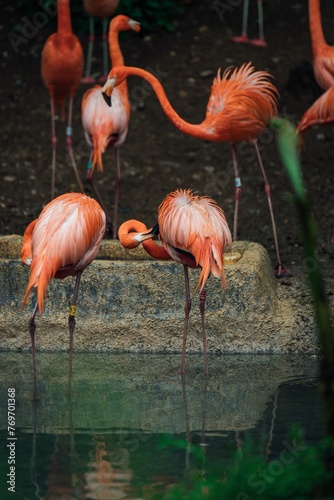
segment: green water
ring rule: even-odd
[[[32,374],[30,353],[0,353],[0,425],[1,450],[0,465],[0,498],[93,499],[151,499],[160,497],[173,485],[202,481],[214,471],[224,475],[224,467],[242,453],[244,444],[251,439],[255,451],[272,463],[284,454],[298,460],[298,453],[287,436],[292,422],[303,427],[307,443],[317,443],[323,436],[321,408],[317,387],[318,361],[314,356],[238,355],[209,356],[209,377],[205,381],[202,355],[188,355],[185,380],[179,376],[180,355],[85,354],[75,352],[70,398],[67,394],[68,355],[37,353],[38,386],[40,400],[37,405],[32,403]],[[15,441],[8,435],[8,389],[15,389]],[[9,459],[15,459],[15,493],[8,490]],[[272,480],[279,480],[279,474],[273,470]]]

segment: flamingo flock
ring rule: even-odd
[[[106,19],[115,13],[119,1],[84,1],[84,7],[90,16],[90,35],[86,69],[84,77],[84,57],[81,43],[72,30],[69,0],[58,0],[58,31],[48,38],[42,52],[42,78],[50,97],[51,105],[51,140],[52,148],[51,171],[51,200],[44,208],[39,216],[29,224],[24,234],[21,258],[23,263],[30,267],[30,276],[23,302],[24,307],[32,288],[37,288],[37,300],[29,321],[33,363],[34,386],[33,397],[38,400],[35,348],[36,312],[42,314],[48,285],[52,278],[63,279],[73,275],[76,279],[69,314],[70,352],[69,383],[70,387],[74,330],[80,278],[86,267],[96,258],[102,238],[108,228],[127,250],[142,245],[149,255],[157,259],[172,260],[183,265],[185,285],[185,315],[181,367],[181,374],[185,371],[186,344],[191,303],[188,268],[196,268],[200,270],[197,286],[202,327],[205,374],[208,368],[204,315],[206,296],[205,285],[211,275],[219,279],[225,287],[224,251],[232,250],[232,241],[237,239],[238,219],[241,190],[240,166],[237,157],[236,144],[245,140],[254,146],[263,181],[268,204],[277,259],[274,271],[277,277],[291,276],[289,270],[283,265],[278,240],[278,233],[273,210],[271,189],[258,145],[258,137],[278,113],[279,93],[273,82],[273,75],[264,70],[257,70],[249,60],[239,67],[218,70],[211,87],[211,91],[203,120],[197,124],[187,122],[173,108],[159,79],[143,68],[125,66],[118,38],[121,31],[140,31],[140,23],[120,13],[110,20],[108,36]],[[157,224],[150,228],[144,223],[134,219],[126,221],[118,227],[118,203],[121,177],[120,148],[126,141],[131,108],[128,96],[127,80],[128,76],[136,76],[145,80],[152,88],[166,116],[181,133],[209,142],[227,142],[231,148],[235,180],[235,195],[233,229],[232,234],[224,212],[213,199],[205,195],[200,196],[189,188],[177,189],[168,194],[158,207]],[[326,91],[305,113],[297,127],[297,133],[301,134],[314,124],[334,121],[334,48],[326,45],[321,24],[320,0],[309,0],[309,23],[312,42],[314,72],[319,85]],[[86,177],[97,201],[86,194],[75,159],[72,146],[72,118],[75,94],[80,83],[90,84],[94,82],[91,73],[93,42],[93,16],[103,18],[104,60],[102,81],[105,85],[95,85],[85,92],[81,105],[83,131],[91,150]],[[78,186],[78,193],[65,193],[55,198],[56,160],[56,143],[55,108],[60,105],[65,118],[65,101],[68,96],[69,100],[66,139],[68,150]],[[116,170],[114,209],[114,217],[109,216],[106,202],[101,197],[93,181],[93,170],[103,171],[102,157],[109,147],[114,149]],[[259,38],[250,42],[264,48],[262,0],[257,0],[260,24]],[[247,27],[248,0],[244,2],[243,32],[241,37],[234,37],[233,42],[248,42]],[[107,72],[108,58],[111,63],[111,71]]]

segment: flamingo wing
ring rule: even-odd
[[[84,0],[83,4],[85,10],[89,16],[98,17],[109,17],[113,15],[118,6],[119,0]]]
[[[121,92],[115,90],[112,97],[112,107],[106,106],[101,92],[102,86],[95,86],[84,94],[82,102],[82,122],[85,132],[86,140],[93,148],[93,153],[92,170],[97,165],[99,171],[103,171],[102,155],[109,146],[113,145],[118,147],[125,141],[128,129],[128,125],[130,116],[130,107],[128,103],[124,98]]]
[[[304,114],[299,123],[297,129],[297,133],[301,133],[306,131],[310,126],[317,124],[321,124],[330,123],[334,122],[334,87],[332,87],[319,97],[313,104]]]
[[[269,79],[271,75],[264,71],[255,71],[250,62],[232,70],[230,67],[221,76],[221,70],[219,70],[211,88],[211,92],[206,111],[206,118],[205,122],[211,121],[212,125],[222,137],[227,133],[229,142],[238,142],[242,140],[249,140],[257,137],[259,133],[263,130],[271,118],[277,114],[277,100],[278,92],[276,88]],[[228,131],[226,131],[226,123],[228,123]]]
[[[320,49],[318,49],[313,61],[314,75],[319,86],[324,90],[326,90],[334,85],[334,47],[324,44],[326,45],[322,45]]]
[[[96,201],[84,195],[76,193],[67,193],[55,199],[44,208],[34,226],[31,241],[32,256],[30,277],[26,293],[23,301],[24,305],[32,287],[38,287],[38,294],[39,310],[43,311],[43,302],[47,286],[52,277],[63,278],[70,275],[74,275],[80,270],[85,269],[97,255],[100,242],[105,232],[106,220],[104,212]]]
[[[52,96],[56,104],[61,102],[65,99],[67,95],[73,96],[79,84],[83,73],[84,61],[83,51],[80,41],[74,34],[70,33],[64,36],[60,36],[57,32],[48,37],[42,52],[42,58],[41,69],[43,82]]]
[[[223,267],[223,253],[225,246],[232,247],[232,237],[223,210],[209,197],[195,196],[191,190],[177,190],[167,196],[159,207],[158,222],[161,239],[166,250],[175,261],[194,267],[200,266],[202,270],[197,287],[203,288],[210,273],[217,277],[222,277],[223,284],[225,283]],[[184,258],[184,252],[192,255],[195,260],[192,266],[189,258]]]
[[[28,225],[24,233],[23,240],[23,244],[21,252],[21,260],[25,265],[29,266],[31,265],[32,257],[32,252],[31,243],[32,237],[36,223],[37,223],[37,219],[35,219]]]

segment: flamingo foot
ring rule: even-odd
[[[266,42],[263,38],[258,38],[260,39],[254,39],[249,41],[249,43],[255,46],[262,47],[267,47],[267,43]]]
[[[91,84],[95,83],[95,79],[92,76],[88,75],[81,78],[81,83],[87,84]]]
[[[99,82],[104,83],[106,82],[108,78],[108,74],[104,74],[106,75],[102,75],[98,80]]]
[[[274,269],[274,272],[277,278],[286,277],[291,277],[293,276],[291,272],[284,266],[281,264],[277,264]]]
[[[231,38],[232,41],[236,43],[249,43],[250,41],[247,35],[242,35],[238,36],[235,36]]]

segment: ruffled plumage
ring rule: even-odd
[[[310,127],[316,124],[328,124],[334,122],[334,87],[329,89],[316,100],[304,114],[299,123],[297,129],[297,133],[301,133],[306,131]]]
[[[38,303],[39,311],[43,313],[43,302],[48,284],[52,278],[63,278],[76,275],[79,270],[83,270],[93,261],[97,254],[100,242],[105,232],[106,220],[105,213],[97,202],[84,194],[74,193],[67,193],[56,198],[46,205],[38,218],[28,225],[25,233],[21,257],[24,264],[30,265],[30,277],[22,305],[24,306],[32,287],[37,287]]]
[[[223,254],[225,247],[232,248],[232,237],[223,210],[210,198],[206,196],[197,196],[189,189],[184,190],[177,190],[169,194],[160,205],[158,213],[159,234],[164,247],[174,260],[190,267],[201,267],[201,272],[196,289],[203,289],[211,272],[215,277],[220,277],[225,285]],[[194,259],[193,263],[178,250],[191,254]]]

